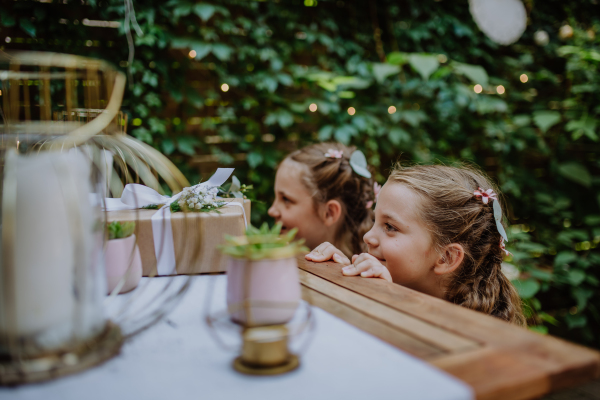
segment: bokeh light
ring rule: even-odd
[[[191,58],[195,58],[197,53],[196,52],[195,50],[191,50],[189,53],[189,57]]]
[[[504,94],[505,92],[505,87],[502,85],[500,85],[496,87],[496,90],[498,94]]]
[[[483,89],[482,85],[478,84],[474,86],[474,89],[473,89],[475,93],[480,93],[484,90]]]
[[[524,83],[528,82],[528,76],[526,74],[522,74],[521,76],[520,74],[520,81]]]
[[[349,107],[347,111],[350,116],[351,114],[351,116],[355,114],[356,112],[355,108],[353,107]]]
[[[388,113],[391,114],[395,113],[397,110],[395,106],[390,106],[388,109]]]
[[[221,90],[224,92],[227,92],[229,89],[229,85],[225,83],[224,82],[221,86]]]
[[[317,107],[318,108],[316,104],[315,103],[311,103],[313,104],[310,104],[309,109],[312,113],[313,112],[317,111]]]

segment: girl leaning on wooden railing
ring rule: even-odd
[[[369,251],[353,255],[351,261],[331,243],[323,243],[305,256],[308,260],[319,262],[331,260],[344,265],[342,269],[344,275],[381,278],[520,325],[525,326],[526,322],[521,307],[521,302],[516,290],[500,269],[505,251],[504,243],[507,239],[502,222],[502,210],[497,189],[482,173],[471,167],[464,166],[456,167],[432,165],[430,166],[396,167],[379,193],[375,210],[375,225],[363,237]]]

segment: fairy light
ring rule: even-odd
[[[195,58],[197,54],[195,50],[191,50],[189,53],[189,57],[191,58]]]
[[[221,86],[221,90],[224,92],[227,92],[229,89],[229,85],[225,83],[224,82]]]
[[[390,106],[388,109],[388,113],[390,114],[394,114],[397,110],[395,106]]]
[[[526,74],[522,74],[521,76],[520,74],[520,80],[523,84],[524,83],[528,82],[528,76]]]
[[[498,94],[504,94],[505,92],[505,87],[502,85],[498,85],[500,86],[497,86],[496,90]]]
[[[310,103],[309,110],[312,112],[316,112],[318,108],[317,104],[313,103],[311,105]]]
[[[347,111],[349,115],[353,116],[356,112],[355,108],[353,107],[349,107]]]
[[[16,145],[17,149],[19,149],[20,141],[17,140],[16,144],[17,146]]]
[[[479,93],[478,94],[482,92],[483,91],[483,87],[479,84],[475,85],[473,89],[475,93]]]

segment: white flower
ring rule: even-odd
[[[181,200],[179,200],[178,203],[179,206],[182,207],[185,205],[185,201]]]
[[[202,207],[203,206],[199,203],[196,203],[195,206],[196,209],[201,209]]]
[[[209,203],[213,201],[213,196],[209,195],[208,195],[204,197],[204,202]]]
[[[198,201],[198,199],[196,197],[192,197],[189,201],[192,203],[197,203]]]

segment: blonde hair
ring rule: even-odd
[[[371,229],[374,221],[374,215],[371,207],[367,208],[369,202],[374,201],[373,184],[372,179],[361,176],[355,173],[349,163],[350,157],[356,148],[338,143],[320,143],[307,146],[290,154],[285,158],[304,165],[307,172],[303,177],[303,184],[311,191],[315,205],[336,199],[342,204],[343,211],[341,225],[336,233],[336,246],[348,256],[361,253],[367,250],[362,238],[367,231]],[[342,158],[332,158],[324,156],[330,149],[342,152]]]
[[[500,247],[501,236],[496,226],[491,200],[487,205],[473,195],[478,188],[485,190],[492,188],[500,198],[499,190],[483,173],[470,166],[463,165],[456,167],[436,165],[421,165],[404,168],[397,164],[388,180],[405,185],[421,196],[420,214],[431,232],[434,245],[439,251],[451,243],[458,243],[464,248],[465,254],[464,260],[448,280],[445,294],[446,300],[468,308],[483,312],[518,325],[525,326],[526,321],[522,311],[521,301],[517,291],[501,270],[503,253]]]

